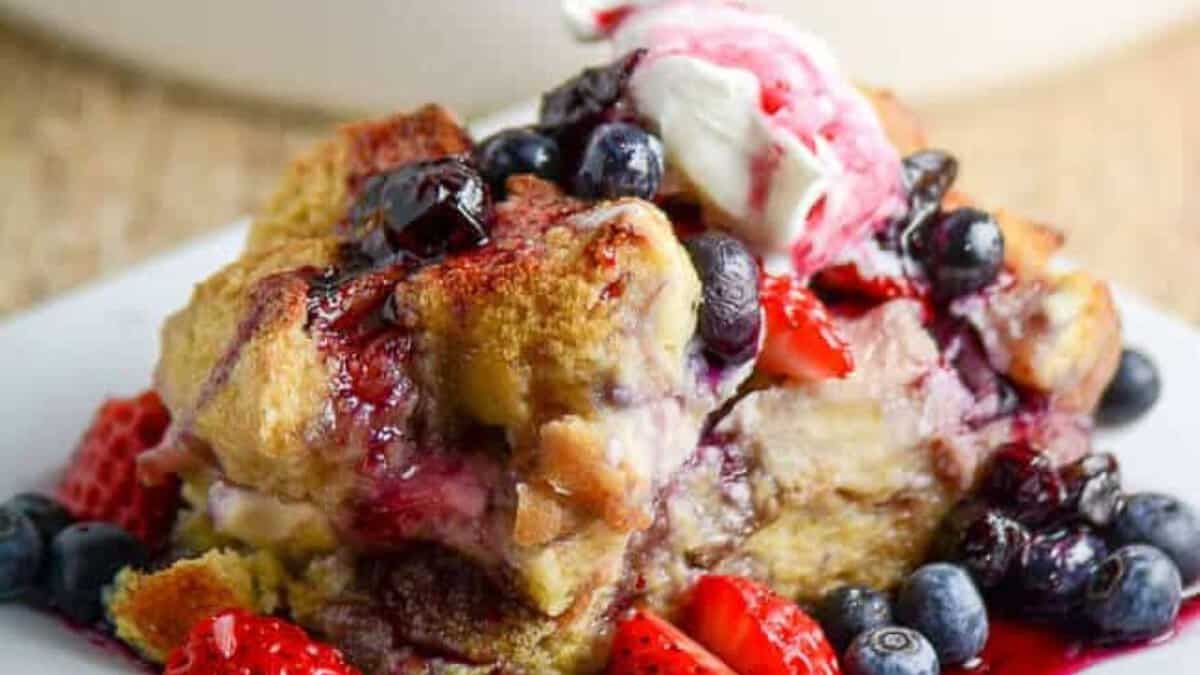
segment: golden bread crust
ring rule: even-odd
[[[125,569],[117,576],[107,601],[108,612],[116,628],[116,636],[155,664],[164,662],[172,650],[183,643],[191,627],[202,619],[224,609],[241,608],[256,612],[270,613],[276,609],[281,575],[275,564],[263,555],[248,557],[225,551],[212,551],[198,558],[180,561],[160,571],[147,573]]]

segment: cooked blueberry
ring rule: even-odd
[[[956,179],[958,170],[958,162],[953,156],[943,151],[933,149],[920,151],[904,158],[902,165],[902,176],[908,195],[909,212],[906,219],[910,228],[920,228],[926,224],[930,218],[939,212],[943,198]]]
[[[539,125],[563,144],[581,144],[593,128],[606,121],[613,121],[615,110],[624,93],[626,83],[645,51],[637,50],[605,66],[589,68],[543,96],[539,116]]]
[[[758,288],[759,269],[755,259],[737,239],[718,232],[710,232],[686,240],[685,245],[702,284],[703,294],[699,314],[698,331],[708,356],[720,364],[740,364],[752,358],[757,350],[761,319]]]
[[[1178,569],[1164,553],[1153,547],[1141,543],[1120,548],[1102,562],[1087,588],[1083,613],[1097,633],[1100,641],[1108,643],[1128,643],[1154,638],[1171,630],[1181,605],[1182,586]]]
[[[63,505],[52,498],[37,493],[24,493],[11,498],[6,505],[26,515],[34,524],[42,536],[44,542],[48,544],[53,537],[72,523],[74,519]]]
[[[489,237],[488,221],[490,204],[487,186],[477,171],[459,158],[447,158],[408,164],[370,179],[351,211],[351,219],[358,235],[362,252],[376,262],[405,256],[418,260],[436,259],[448,253],[485,245]]]
[[[979,489],[981,496],[991,504],[1007,512],[1025,525],[1034,526],[1046,521],[1061,509],[1067,498],[1066,489],[1059,475],[1049,458],[1025,444],[1009,444],[996,451],[980,480]]]
[[[610,199],[629,196],[650,199],[657,193],[664,170],[660,144],[656,143],[650,134],[635,125],[619,122],[601,125],[593,131],[584,150],[574,182],[574,190],[577,196],[593,199]]]
[[[932,645],[921,633],[908,628],[892,626],[873,629],[860,635],[845,651],[842,660],[845,675],[938,675],[940,668],[938,657]]]
[[[975,398],[975,405],[967,421],[976,424],[984,424],[1016,411],[1020,404],[1020,396],[1014,386],[994,368],[990,361],[976,329],[968,321],[943,317],[933,324],[932,331],[942,353],[948,359],[961,380]]]
[[[967,570],[980,588],[989,589],[997,587],[1006,577],[1031,537],[1025,527],[1002,512],[977,501],[966,501],[957,505],[943,521],[935,537],[935,556],[939,560],[957,563]]]
[[[1153,493],[1143,493],[1129,496],[1113,521],[1111,532],[1114,539],[1119,545],[1141,543],[1156,547],[1172,559],[1179,569],[1184,584],[1189,585],[1200,579],[1200,514],[1191,506],[1171,496]]]
[[[983,289],[995,280],[1002,268],[1004,256],[1004,242],[1002,233],[995,219],[988,213],[973,208],[960,208],[932,221],[921,236],[920,249],[927,273],[939,298],[946,300]]]
[[[946,563],[933,563],[918,569],[902,583],[897,593],[895,612],[900,623],[918,631],[931,642],[942,665],[959,665],[977,656],[982,650],[987,640],[989,624],[983,600],[967,572],[960,567]]]
[[[5,505],[0,508],[0,601],[8,601],[22,597],[33,588],[42,563],[44,546],[42,538],[34,522],[26,515],[11,505]]]
[[[855,638],[867,631],[892,624],[892,614],[889,602],[883,594],[870,588],[861,586],[842,586],[831,591],[824,596],[816,609],[815,616],[820,623],[825,634],[838,652],[844,651]]]
[[[477,146],[474,156],[481,173],[495,195],[503,195],[506,181],[510,176],[520,174],[533,174],[548,180],[557,180],[560,169],[559,145],[552,139],[528,128],[516,128],[502,131],[484,140]]]
[[[1103,425],[1113,426],[1126,424],[1137,419],[1147,412],[1157,401],[1161,392],[1161,379],[1156,365],[1147,355],[1132,349],[1124,349],[1121,355],[1118,368],[1103,395],[1096,414],[1097,421]]]
[[[1081,604],[1084,592],[1095,570],[1108,554],[1108,548],[1103,538],[1084,528],[1064,528],[1035,534],[1018,559],[1013,577],[1020,588],[1020,607],[1031,615],[1052,618],[1064,618],[1074,613]]]
[[[1062,468],[1061,475],[1068,495],[1063,512],[1070,517],[1097,527],[1107,527],[1111,522],[1122,500],[1120,468],[1117,459],[1108,452],[1088,455]]]
[[[51,543],[49,554],[49,581],[50,599],[54,607],[79,624],[90,624],[102,618],[102,590],[112,582],[117,572],[128,566],[140,567],[146,560],[146,553],[141,543],[131,535],[115,525],[98,522],[72,524],[56,536]]]

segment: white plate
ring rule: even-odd
[[[158,326],[166,315],[185,304],[193,284],[237,256],[245,234],[244,221],[109,279],[59,298],[0,325],[0,499],[19,491],[50,486],[99,401],[109,395],[128,395],[147,387],[158,349]],[[1100,434],[1098,446],[1119,453],[1128,485],[1167,491],[1200,504],[1200,376],[1200,332],[1160,312],[1129,293],[1117,291],[1128,343],[1143,348],[1157,360],[1165,376],[1163,399],[1147,417],[1123,431]],[[62,626],[56,619],[18,607],[0,607],[0,672],[30,675],[95,675],[137,672],[127,659],[97,647]],[[1194,675],[1200,663],[1200,626],[1170,643],[1104,664],[1088,672],[1112,675],[1147,673]],[[520,108],[476,128],[486,131],[522,115]]]

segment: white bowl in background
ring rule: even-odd
[[[242,93],[336,109],[389,110],[436,99],[470,115],[530,96],[605,54],[604,47],[575,45],[560,23],[557,0],[211,0],[200,2],[147,0],[0,0],[0,9],[121,59],[191,80]],[[890,86],[910,97],[929,98],[986,87],[1087,58],[1200,13],[1200,0],[813,0],[765,0],[758,3],[827,38],[857,78]]]

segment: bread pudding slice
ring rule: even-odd
[[[697,118],[647,75],[632,100],[626,86],[641,57],[663,72],[697,76],[677,54],[646,55],[644,48],[551,94],[534,134],[556,144],[578,173],[553,183],[520,170],[489,189],[468,135],[440,107],[349,126],[295,165],[256,222],[240,259],[197,287],[190,304],[165,324],[157,384],[176,421],[170,440],[141,463],[146,476],[181,473],[190,510],[177,532],[177,548],[192,555],[219,547],[278,559],[280,610],[333,642],[369,673],[481,672],[584,673],[601,670],[616,617],[635,603],[672,616],[697,576],[717,572],[754,577],[801,601],[847,581],[887,589],[925,558],[935,528],[997,447],[1027,442],[1062,462],[1087,452],[1091,410],[1115,366],[1120,330],[1106,286],[1081,272],[1056,273],[1048,260],[1061,241],[1050,230],[1004,213],[988,214],[949,187],[955,172],[946,163],[913,178],[899,158],[927,149],[916,119],[888,94],[826,83],[823,58],[805,71],[839,116],[825,135],[805,136],[827,106],[742,129],[759,148],[749,156],[727,136],[697,134],[692,140],[717,154],[685,157],[693,146],[660,148],[649,134],[674,119],[682,134]],[[138,600],[209,567],[187,560],[129,583],[110,610],[131,640],[160,657],[170,640]],[[953,212],[988,227],[992,257],[946,278],[911,232],[947,221]],[[797,90],[759,91],[771,58],[743,65],[736,91],[752,110],[788,111]],[[761,305],[754,276],[781,264],[811,310]],[[791,364],[762,357],[777,346],[837,355],[837,368],[818,367],[801,352]],[[636,180],[605,183],[607,161],[624,161]],[[750,289],[720,283],[744,262]],[[245,600],[245,580],[226,574],[231,599]],[[732,327],[745,340],[723,351],[713,346]],[[700,230],[733,244],[697,249]],[[738,191],[719,184],[731,156]],[[780,318],[801,336],[778,336]],[[767,227],[772,237],[741,236]]]
[[[414,542],[435,542],[468,558],[519,591],[525,601],[551,617],[567,611],[589,588],[616,580],[629,535],[650,524],[655,491],[692,453],[707,417],[733,393],[749,367],[716,371],[704,362],[693,339],[700,292],[698,277],[664,214],[648,202],[632,199],[590,204],[565,196],[557,187],[528,176],[511,179],[505,200],[496,205],[487,246],[422,264],[365,262],[347,253],[351,199],[369,174],[465,147],[453,141],[464,137],[446,113],[431,107],[414,115],[346,128],[338,141],[300,164],[254,229],[243,257],[198,287],[190,304],[164,326],[158,385],[176,420],[175,439],[142,466],[149,473],[165,467],[183,472],[216,533],[250,544],[276,546],[300,557],[345,548],[365,553],[397,551]]]

